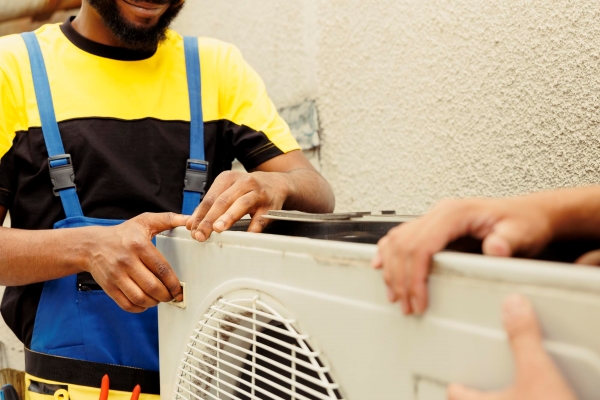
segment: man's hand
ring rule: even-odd
[[[183,295],[179,280],[171,267],[151,241],[157,233],[187,224],[188,217],[171,213],[152,214],[146,213],[117,226],[84,228],[90,234],[85,238],[88,242],[87,261],[84,270],[91,273],[95,280],[120,307],[129,312],[141,312],[162,302],[181,301]]]
[[[251,173],[231,171],[221,173],[214,182],[202,202],[187,223],[187,227],[192,233],[192,237],[200,241],[206,241],[213,231],[222,232],[228,229],[246,214],[250,214],[252,218],[248,231],[253,232],[262,232],[269,222],[261,217],[270,210],[281,210],[282,208],[314,213],[333,212],[335,200],[332,189],[322,176],[318,173],[299,149],[273,158],[261,164]]]
[[[399,226],[391,230],[379,243],[378,253],[371,264],[375,268],[382,268],[385,281],[388,288],[388,297],[391,302],[400,301],[405,314],[424,312],[428,304],[427,287],[427,280],[433,255],[442,250],[451,242],[463,236],[469,235],[483,240],[483,253],[492,256],[508,257],[517,254],[532,255],[541,250],[552,239],[553,229],[549,215],[547,202],[544,197],[532,195],[524,197],[505,199],[484,199],[450,200],[443,201],[422,218]]]
[[[458,385],[451,385],[448,389],[448,400],[575,400],[576,396],[560,373],[543,347],[541,332],[531,304],[524,297],[514,295],[507,298],[504,302],[503,309],[504,323],[514,355],[516,371],[516,380],[513,386],[501,392],[489,393],[484,393]]]
[[[248,230],[250,232],[261,232],[269,222],[261,217],[270,210],[280,210],[291,191],[291,184],[286,174],[274,172],[254,172],[250,173],[235,171],[227,171],[220,174],[212,185],[202,202],[187,223],[187,228],[192,231],[192,236],[199,241],[205,241],[209,238],[212,231],[222,232],[228,229],[236,222],[248,213],[253,217]]]

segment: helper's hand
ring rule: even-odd
[[[594,266],[600,266],[600,250],[594,250],[583,255],[576,260],[575,264]]]
[[[545,196],[531,195],[529,196],[506,199],[483,199],[447,200],[434,207],[430,212],[418,220],[403,224],[391,230],[379,243],[378,253],[371,264],[375,268],[382,268],[385,281],[388,288],[388,299],[393,302],[400,301],[405,314],[424,312],[428,305],[427,288],[427,280],[433,255],[442,250],[451,242],[463,236],[469,235],[483,240],[483,253],[487,255],[507,257],[517,254],[531,255],[541,250],[552,238],[552,228],[548,210],[548,200]]]
[[[448,389],[448,400],[576,400],[575,395],[554,364],[548,353],[544,350],[540,328],[531,305],[526,299],[520,296],[510,296],[505,301],[503,307],[504,323],[514,355],[516,371],[516,380],[513,386],[501,392],[489,393],[484,393],[458,385],[451,385]]]
[[[250,173],[235,171],[227,171],[220,174],[215,181],[201,203],[187,223],[187,228],[192,232],[192,237],[202,242],[207,240],[213,231],[222,232],[228,229],[236,222],[248,213],[253,217],[248,230],[250,232],[262,232],[269,221],[261,217],[270,210],[280,210],[286,200],[289,190],[289,183],[284,174],[276,172],[254,172]]]
[[[151,214],[146,213],[117,226],[111,227],[94,227],[95,233],[88,252],[88,262],[84,269],[92,274],[95,280],[120,307],[129,312],[142,312],[163,302],[168,302],[173,300],[182,301],[183,295],[179,280],[169,264],[152,243],[152,238],[160,232],[185,225],[188,217],[172,213]]]

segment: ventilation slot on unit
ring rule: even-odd
[[[317,349],[308,345],[309,336],[301,333],[295,327],[295,321],[283,316],[267,303],[267,298],[256,296],[226,300],[222,298],[213,305],[194,330],[181,362],[175,396],[175,400],[203,400],[207,399],[246,400],[264,399],[273,400],[333,400],[342,399],[338,384],[334,383],[330,375],[330,369]]]

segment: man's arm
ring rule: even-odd
[[[192,231],[192,236],[201,242],[208,239],[212,231],[221,232],[228,229],[246,214],[251,214],[252,220],[248,232],[261,232],[269,221],[261,217],[270,210],[286,209],[317,213],[326,213],[334,211],[335,197],[329,184],[313,167],[300,150],[296,150],[276,157],[263,163],[250,173],[231,171],[225,172],[219,175],[187,224],[187,228]]]
[[[69,229],[32,231],[4,228],[0,228],[0,284],[14,286],[22,285],[51,280],[82,272],[89,272],[110,297],[124,310],[132,312],[141,312],[163,301],[182,300],[182,290],[178,279],[168,263],[152,243],[151,239],[158,233],[179,226],[185,225],[187,217],[170,213],[161,214],[144,214],[115,227],[90,227]],[[0,207],[0,215],[5,215],[6,209]]]
[[[451,242],[463,236],[470,236],[483,240],[483,254],[504,257],[516,255],[533,255],[542,250],[553,239],[588,237],[600,238],[600,186],[594,186],[531,194],[526,196],[503,199],[472,199],[443,201],[421,218],[392,229],[379,243],[379,251],[373,262],[373,268],[382,268],[390,302],[400,301],[406,314],[423,312],[427,306],[427,280],[433,255],[443,249]]]

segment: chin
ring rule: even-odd
[[[154,48],[166,39],[166,33],[171,23],[181,10],[184,3],[179,3],[167,2],[162,5],[150,1],[138,0],[86,0],[96,10],[108,28],[123,46],[132,49],[149,49]]]
[[[117,0],[118,7],[121,15],[121,18],[133,26],[141,28],[151,28],[158,24],[161,18],[169,9],[169,4],[164,5],[162,9],[152,10],[145,10],[134,6],[132,3],[125,0]]]

